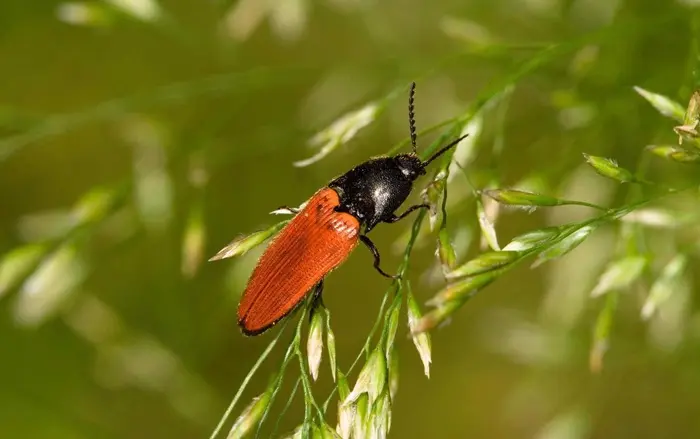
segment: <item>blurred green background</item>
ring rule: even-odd
[[[672,125],[633,91],[637,85],[686,103],[692,87],[700,34],[698,1],[648,0],[323,0],[124,0],[71,2],[45,1],[2,1],[0,13],[0,253],[14,256],[0,268],[0,436],[4,438],[185,438],[208,437],[243,378],[273,335],[245,339],[236,326],[236,305],[261,247],[239,259],[203,263],[234,237],[276,222],[267,213],[282,205],[298,205],[330,179],[371,156],[382,154],[407,137],[406,86],[418,80],[416,111],[419,130],[459,115],[492,84],[508,83],[508,76],[550,44],[565,44],[530,74],[516,81],[502,122],[498,111],[487,112],[477,149],[489,150],[499,138],[504,148],[496,164],[477,156],[467,169],[487,182],[507,187],[527,180],[545,192],[611,205],[624,201],[627,190],[584,169],[581,152],[613,157],[632,170],[643,165],[650,177],[674,185],[692,179],[695,169],[646,157],[643,146],[655,142],[675,143]],[[590,372],[591,331],[602,302],[588,295],[616,244],[615,229],[600,230],[569,256],[534,270],[522,266],[491,286],[456,313],[450,324],[433,332],[433,367],[427,380],[403,321],[399,330],[400,386],[393,410],[392,438],[688,438],[700,436],[700,321],[690,275],[687,291],[657,318],[645,323],[638,315],[644,292],[633,290],[621,295],[602,372]],[[326,280],[325,302],[332,313],[340,364],[346,368],[362,346],[388,283],[371,268],[371,254],[362,248]],[[388,95],[398,91],[375,121],[320,162],[299,169],[291,164],[314,154],[307,140],[344,114]],[[501,237],[590,216],[589,210],[502,212],[497,225]],[[451,193],[467,196],[451,217],[461,261],[479,251],[467,180],[455,182]],[[441,287],[432,244],[426,239],[414,252],[410,277],[421,304]],[[386,270],[397,266],[406,224],[373,231]],[[693,243],[692,226],[681,238],[665,230],[652,235],[650,249],[663,264],[678,242]],[[283,351],[280,345],[244,394],[243,404],[263,390]],[[283,433],[300,424],[304,404],[298,398],[281,423]],[[321,398],[333,387],[325,362],[315,390]],[[422,148],[435,138],[434,133],[418,140]]]

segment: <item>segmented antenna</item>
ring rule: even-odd
[[[409,122],[410,134],[413,151],[415,154],[417,149],[416,141],[417,137],[415,123],[414,104],[415,88],[416,84],[412,81],[410,90],[408,108]]]

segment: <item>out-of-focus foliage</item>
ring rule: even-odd
[[[6,2],[0,5],[0,200],[0,436],[40,438],[206,438],[221,421],[220,437],[302,437],[445,437],[578,438],[695,437],[700,435],[700,315],[697,304],[700,121],[700,3],[691,0],[389,1],[322,0],[226,1],[95,0],[64,2]],[[469,133],[454,151],[433,163],[410,200],[428,202],[430,210],[372,232],[384,265],[405,276],[394,283],[376,274],[363,248],[325,281],[324,305],[307,317],[308,306],[261,338],[243,338],[236,326],[237,301],[263,245],[288,219],[267,214],[289,214],[328,180],[369,157],[409,148],[406,102],[408,84],[418,81],[416,101],[419,153],[425,158],[453,138]]]

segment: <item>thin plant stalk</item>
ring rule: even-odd
[[[223,426],[230,416],[232,411],[252,378],[278,342],[288,323],[288,320],[283,323],[280,331],[276,337],[271,341],[247,374],[237,392],[230,403],[216,427],[210,436],[210,439],[215,439],[219,434]]]

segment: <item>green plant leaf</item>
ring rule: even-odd
[[[700,150],[691,150],[673,145],[650,145],[645,149],[655,155],[675,162],[687,164],[690,163],[696,163],[700,161]]]
[[[315,135],[309,140],[309,145],[316,148],[320,148],[318,153],[307,159],[302,160],[292,163],[297,167],[305,167],[317,162],[328,155],[340,146],[350,141],[361,130],[373,122],[376,118],[380,111],[380,107],[376,102],[372,102],[359,109],[345,114],[339,118],[328,127]]]
[[[681,104],[663,95],[649,91],[635,85],[634,90],[650,103],[652,106],[664,116],[669,117],[681,123],[684,121],[685,115],[685,110]]]
[[[480,274],[474,275],[458,281],[449,284],[431,298],[428,302],[429,305],[439,307],[449,302],[460,302],[465,300],[479,290],[492,282],[500,274],[499,270],[492,270]]]
[[[312,312],[307,341],[307,355],[309,370],[313,380],[317,380],[323,351],[323,338],[325,319],[325,309],[322,305],[318,305]]]
[[[209,261],[213,261],[220,260],[236,256],[242,255],[264,242],[272,236],[280,231],[290,220],[286,220],[278,223],[273,226],[261,231],[255,232],[249,235],[239,237],[223,248],[214,256],[209,259]]]
[[[643,256],[633,255],[616,260],[609,264],[605,270],[601,275],[596,285],[591,292],[591,296],[596,297],[611,291],[618,291],[627,288],[640,277],[647,263],[647,259]]]
[[[557,238],[564,229],[559,227],[550,227],[546,228],[530,231],[516,237],[502,249],[506,251],[520,252],[529,250],[546,245],[549,242]]]
[[[597,172],[601,175],[617,181],[623,183],[635,182],[637,181],[631,172],[621,167],[612,159],[602,157],[594,156],[584,153],[583,155],[588,164]]]
[[[514,261],[520,256],[520,252],[510,251],[500,251],[496,252],[490,252],[484,253],[460,266],[448,273],[446,277],[449,279],[471,276],[495,270],[509,264]]]
[[[484,206],[481,200],[477,198],[477,217],[482,233],[482,235],[488,245],[492,250],[499,251],[500,249],[495,228],[492,222],[488,217],[485,211]]]
[[[597,226],[593,224],[589,224],[581,227],[572,226],[567,236],[540,253],[532,266],[534,268],[550,260],[562,257],[574,249],[584,241]]]
[[[270,392],[266,392],[254,398],[238,417],[234,423],[226,439],[242,439],[251,431],[260,419],[270,401]]]
[[[666,264],[661,273],[651,287],[646,300],[642,308],[641,314],[642,318],[646,320],[650,319],[660,306],[679,288],[683,278],[683,275],[688,263],[688,257],[684,254],[678,254]]]
[[[529,207],[544,206],[557,206],[563,204],[562,201],[554,197],[513,189],[491,189],[482,191],[483,194],[502,204],[512,206],[525,206]]]
[[[333,381],[336,382],[338,369],[337,364],[336,351],[335,336],[330,324],[330,311],[326,309],[325,316],[326,314],[326,341],[330,365]]]
[[[41,244],[27,244],[16,248],[3,255],[0,261],[0,298],[6,294],[13,288],[17,286],[39,263],[42,258],[46,253],[47,247]]]
[[[408,314],[408,324],[412,337],[414,343],[421,359],[426,377],[430,378],[431,350],[431,341],[430,334],[423,331],[419,331],[418,327],[422,318],[420,309],[410,289],[407,290]]]
[[[379,346],[372,351],[372,352],[360,373],[353,389],[345,399],[343,404],[351,404],[357,402],[362,394],[367,394],[369,398],[369,403],[372,405],[381,392],[386,382],[387,369],[385,355],[382,348]]]
[[[594,326],[593,341],[589,355],[589,367],[592,372],[597,373],[602,370],[604,357],[609,347],[609,342],[610,334],[614,318],[614,313],[617,307],[618,297],[618,292],[612,292],[606,296],[605,304],[599,313]]]

